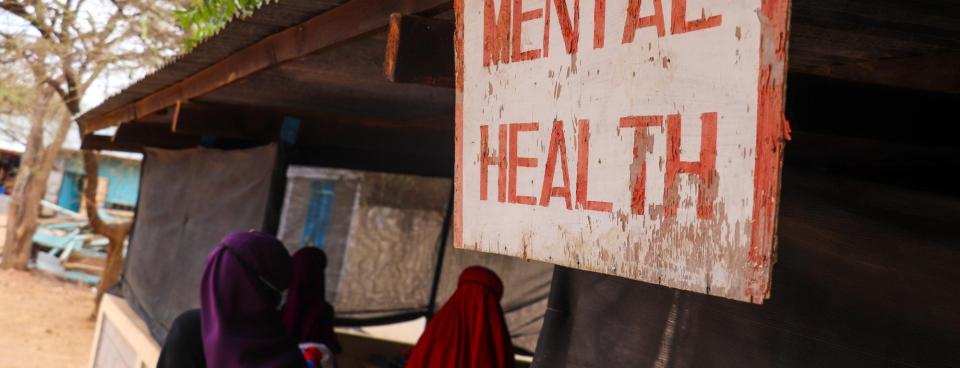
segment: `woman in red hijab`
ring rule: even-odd
[[[472,266],[463,271],[459,278],[457,290],[429,323],[413,349],[406,364],[406,368],[514,368],[514,354],[510,337],[499,302],[503,292],[503,283],[491,270],[478,266]]]

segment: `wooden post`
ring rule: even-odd
[[[96,318],[99,303],[106,289],[118,281],[122,269],[123,257],[123,243],[131,228],[132,223],[110,224],[106,223],[99,217],[96,198],[98,189],[98,156],[93,150],[83,150],[83,160],[86,177],[83,194],[84,194],[86,213],[90,224],[93,228],[94,233],[102,235],[108,238],[107,257],[106,263],[97,288],[97,294],[95,300],[95,308],[91,318]]]
[[[454,27],[452,21],[395,13],[390,16],[390,21],[384,66],[384,73],[388,80],[399,83],[412,83],[451,88],[454,88],[454,58],[453,37]]]

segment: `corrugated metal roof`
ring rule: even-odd
[[[176,83],[193,74],[275,33],[304,22],[313,17],[345,2],[347,0],[266,0],[259,8],[252,12],[234,17],[222,30],[202,42],[189,52],[170,59],[165,64],[106,100],[97,106],[81,114],[77,120],[82,123],[91,118],[106,114],[116,109]]]

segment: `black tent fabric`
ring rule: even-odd
[[[202,148],[182,150],[146,149],[142,170],[140,196],[134,228],[130,240],[121,287],[123,296],[144,320],[156,341],[163,341],[172,322],[183,311],[198,307],[200,279],[206,255],[228,233],[252,229],[263,229],[267,225],[277,152],[275,144],[255,148],[229,151]]]
[[[960,367],[960,267],[960,200],[953,196],[916,191],[810,170],[788,168],[784,172],[779,228],[778,260],[774,268],[772,298],[759,306],[603,275],[558,267],[555,272],[547,315],[534,360],[534,366],[556,368],[597,367]]]

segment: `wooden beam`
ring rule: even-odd
[[[280,111],[239,105],[207,103],[190,103],[182,105],[179,122],[174,133],[180,134],[210,136],[239,139],[251,141],[269,141],[279,139],[280,129],[286,116],[298,118],[302,122],[297,145],[312,145],[319,141],[337,140],[339,133],[346,131],[366,132],[373,135],[384,133],[397,139],[407,136],[406,130],[425,137],[453,135],[453,117],[440,115],[412,120],[394,119],[375,119],[348,115],[328,114],[316,114],[309,111]],[[143,121],[139,120],[135,124],[139,124]]]
[[[303,23],[270,36],[174,84],[114,110],[104,115],[90,118],[82,123],[84,133],[127,122],[174,105],[178,101],[199,97],[270,67],[293,60],[341,43],[385,28],[389,23],[390,13],[412,14],[430,11],[450,4],[450,0],[352,0],[342,5],[323,13]]]
[[[832,65],[794,70],[798,72],[836,79],[936,92],[960,94],[960,52],[949,52],[904,58],[898,58],[840,65]]]
[[[142,152],[143,146],[138,144],[120,143],[113,141],[112,136],[88,134],[83,137],[81,144],[81,150],[103,150],[129,152]]]
[[[178,134],[171,132],[170,127],[166,124],[131,123],[119,126],[113,138],[113,145],[103,149],[113,149],[111,147],[118,147],[128,151],[132,149],[139,152],[144,147],[151,147],[175,149],[194,147],[200,145],[200,136],[189,134]]]
[[[176,132],[180,115],[181,108],[182,104],[180,100],[177,100],[174,109],[171,125],[171,131]]]
[[[397,128],[382,126],[373,126],[363,122],[348,124],[318,120],[303,119],[300,126],[297,145],[304,146],[326,146],[368,150],[386,155],[403,154],[414,154],[441,156],[453,161],[454,134],[453,130],[428,129],[408,127]]]
[[[274,140],[278,135],[283,116],[279,113],[227,105],[217,105],[189,104],[182,107],[179,113],[178,124],[171,129],[175,134],[202,135],[253,140]]]
[[[864,171],[895,167],[909,168],[915,171],[938,171],[951,173],[960,170],[960,163],[949,158],[960,156],[960,149],[953,147],[911,144],[895,141],[804,132],[793,132],[791,142],[787,149],[787,162],[794,164],[813,164],[855,167]]]
[[[372,150],[361,148],[333,146],[293,146],[287,152],[291,165],[319,166],[404,174],[449,178],[453,176],[453,167],[452,152],[446,155],[430,154],[422,154],[418,152],[402,152],[387,154],[380,150]]]
[[[791,15],[791,25],[821,28],[828,31],[852,31],[867,38],[859,41],[876,45],[872,40],[888,40],[895,43],[905,42],[930,49],[936,47],[955,49],[960,46],[960,40],[955,36],[960,30],[960,22],[956,22],[956,15],[960,10],[960,2],[952,1],[854,0],[805,0],[792,2]],[[857,46],[857,40],[850,39],[850,45]]]
[[[399,83],[411,83],[453,88],[455,75],[454,64],[454,44],[453,40],[454,26],[452,22],[447,20],[422,17],[395,13],[391,15],[384,66],[384,72],[388,80]]]

